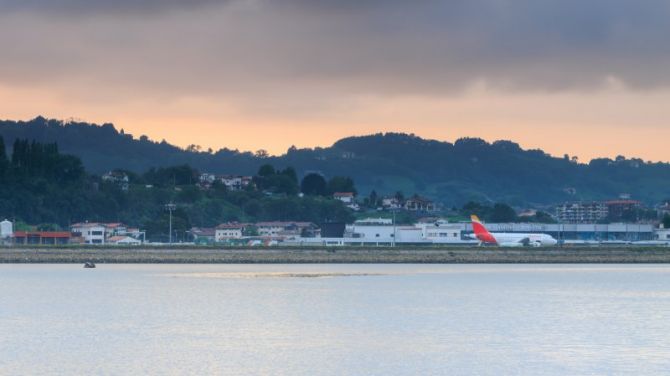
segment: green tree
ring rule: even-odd
[[[493,222],[503,223],[504,222],[514,222],[517,220],[517,216],[516,212],[513,208],[506,204],[502,203],[496,203],[493,208],[492,213],[490,219]]]
[[[257,175],[261,177],[266,177],[270,176],[275,175],[276,172],[274,167],[269,164],[265,164],[260,167],[258,172]]]
[[[377,208],[379,203],[379,198],[376,191],[374,190],[372,190],[369,195],[368,198],[368,206],[371,208]]]
[[[353,179],[349,177],[339,176],[335,176],[328,181],[327,188],[329,194],[333,194],[337,192],[351,192],[355,195],[358,193],[355,187]]]
[[[665,214],[662,220],[662,221],[664,228],[670,228],[670,214]]]
[[[0,135],[0,181],[3,181],[6,175],[9,164],[5,148],[4,138]]]
[[[301,192],[306,195],[315,196],[323,196],[327,195],[327,185],[326,181],[323,176],[317,173],[308,173],[303,179],[301,183]]]

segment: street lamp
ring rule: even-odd
[[[396,210],[394,209],[392,209],[393,219],[392,217],[393,227],[393,232],[392,247],[395,247],[396,243]]]
[[[169,211],[169,244],[172,244],[172,213],[176,208],[176,204],[175,204],[171,202],[165,205],[165,209]]]

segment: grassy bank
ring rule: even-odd
[[[0,263],[83,263],[87,261],[98,263],[289,263],[670,263],[670,247],[602,247],[546,248],[462,248],[458,247],[440,248],[248,248],[105,248],[66,247],[52,248],[43,247],[39,248],[0,248]]]

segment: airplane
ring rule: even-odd
[[[548,234],[534,233],[490,233],[475,214],[471,216],[471,217],[474,234],[470,236],[473,238],[480,241],[480,245],[487,244],[496,245],[502,247],[512,247],[531,246],[535,247],[556,245],[558,241]]]

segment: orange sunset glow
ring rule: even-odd
[[[470,3],[423,1],[411,5],[402,3],[346,2],[336,9],[328,3],[241,1],[200,1],[189,3],[123,2],[112,9],[101,2],[65,2],[62,7],[10,1],[0,16],[0,118],[26,121],[39,115],[60,119],[74,118],[97,123],[112,123],[137,137],[144,135],[184,147],[191,144],[214,149],[266,150],[279,155],[291,146],[304,147],[328,146],[342,137],[380,132],[404,132],[438,140],[453,141],[461,137],[479,137],[489,141],[506,139],[559,156],[576,154],[581,160],[622,155],[656,161],[669,161],[664,142],[670,135],[667,55],[654,44],[667,26],[655,17],[646,19],[644,28],[636,28],[636,14],[655,14],[653,6],[624,9],[603,6],[578,10],[565,4],[539,8],[481,0]],[[578,12],[584,24],[576,28],[568,20]],[[544,24],[544,19],[558,17],[558,21]]]

